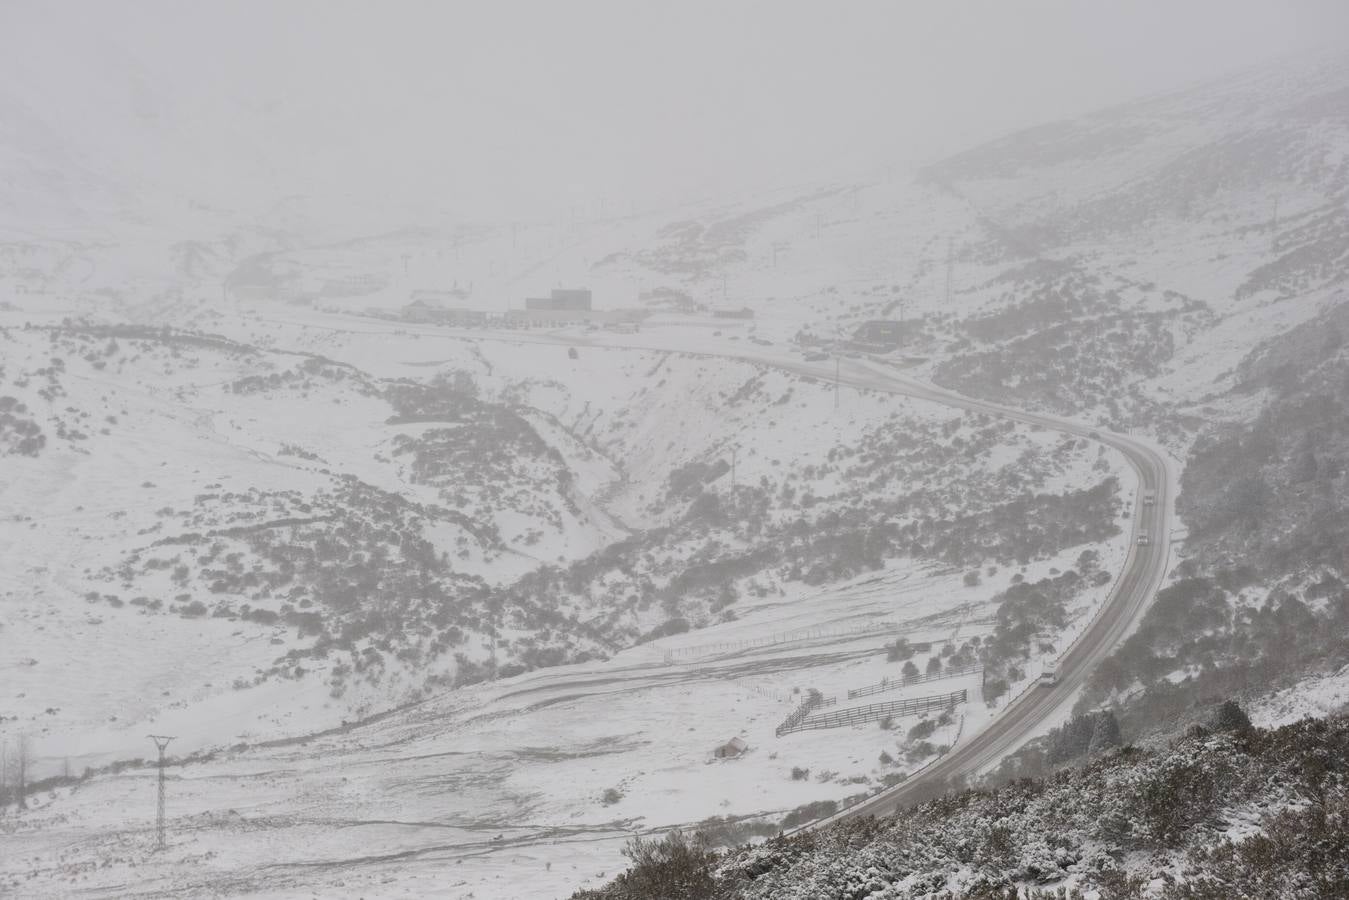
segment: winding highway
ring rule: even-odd
[[[956,745],[951,751],[910,779],[811,827],[840,819],[887,815],[991,766],[1041,731],[1050,719],[1071,703],[1093,669],[1122,641],[1160,587],[1169,563],[1171,494],[1172,482],[1165,457],[1151,446],[1125,435],[1103,431],[1066,419],[1018,410],[971,398],[911,380],[878,366],[853,363],[841,371],[842,384],[909,396],[975,412],[993,415],[1097,441],[1122,453],[1138,476],[1129,552],[1104,604],[1092,621],[1057,661],[1057,683],[1050,687],[1033,684],[1012,700],[988,725]],[[784,367],[814,377],[823,377],[818,369],[789,365]]]
[[[861,358],[846,359],[836,369],[833,361],[813,364],[781,353],[726,346],[717,350],[700,347],[662,345],[659,339],[556,333],[496,333],[476,331],[468,339],[661,352],[734,360],[773,367],[805,377],[859,389],[887,392],[1008,419],[1098,442],[1122,453],[1138,477],[1128,553],[1103,606],[1057,662],[1057,682],[1051,686],[1032,684],[1011,700],[985,727],[965,737],[947,754],[903,782],[833,816],[804,827],[815,828],[839,819],[890,814],[989,768],[1036,734],[1071,704],[1093,670],[1127,635],[1161,585],[1169,564],[1173,477],[1166,458],[1146,442],[1066,418],[1026,411],[969,397],[909,378],[899,370]],[[444,334],[440,328],[403,326],[402,330]],[[359,331],[388,331],[392,328],[367,322]]]
[[[690,351],[686,348],[668,348],[669,352],[732,359],[775,367],[798,375],[827,382],[835,380],[848,387],[886,392],[1004,418],[1098,442],[1121,453],[1137,475],[1137,493],[1133,507],[1129,551],[1101,609],[1057,661],[1057,682],[1050,687],[1033,683],[1010,701],[986,726],[966,737],[948,753],[904,782],[830,817],[804,827],[814,828],[842,819],[891,814],[909,804],[919,802],[990,767],[1043,730],[1056,715],[1068,709],[1094,669],[1128,634],[1160,587],[1169,565],[1173,479],[1166,457],[1153,447],[1128,435],[1106,431],[1066,418],[1026,411],[958,394],[908,377],[896,369],[862,359],[849,359],[836,370],[832,365],[801,362],[770,353]],[[615,348],[610,341],[560,338],[557,342]],[[662,349],[646,345],[624,349]]]
[[[770,366],[805,377],[859,389],[881,391],[1008,419],[1101,443],[1121,453],[1137,475],[1137,493],[1133,507],[1129,550],[1102,608],[1057,661],[1057,682],[1050,687],[1033,683],[1014,698],[983,728],[965,737],[950,752],[905,781],[833,816],[804,827],[815,828],[841,819],[892,814],[907,805],[921,801],[988,768],[1046,728],[1047,723],[1070,706],[1095,667],[1111,653],[1128,634],[1162,584],[1169,564],[1173,479],[1166,457],[1152,446],[1127,435],[1106,431],[1074,420],[1022,410],[966,396],[906,377],[900,370],[858,358],[848,359],[836,369],[831,363],[807,363],[769,352],[742,350],[725,352],[617,343],[606,338],[549,336],[541,341],[597,347],[655,350],[736,360]]]

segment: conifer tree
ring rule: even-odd
[[[1223,702],[1216,711],[1213,720],[1213,729],[1220,731],[1243,732],[1251,730],[1252,724],[1248,716],[1236,702],[1230,699]]]
[[[1092,755],[1102,754],[1122,745],[1122,738],[1118,722],[1112,711],[1106,710],[1096,716],[1088,751]]]

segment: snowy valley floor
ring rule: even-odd
[[[564,896],[577,887],[602,882],[622,866],[621,848],[630,836],[723,816],[777,820],[799,805],[875,791],[883,778],[922,764],[903,762],[897,747],[915,718],[897,720],[894,731],[868,725],[774,736],[774,729],[810,687],[847,705],[968,688],[972,701],[928,739],[939,746],[977,728],[994,713],[978,696],[978,676],[943,680],[848,703],[845,691],[898,675],[898,664],[886,660],[884,645],[898,635],[935,643],[988,630],[990,586],[967,588],[957,573],[897,567],[833,589],[766,598],[738,621],[631,649],[606,662],[549,669],[440,695],[372,722],[319,736],[220,752],[208,760],[168,768],[169,848],[154,853],[155,771],[147,766],[99,776],[34,797],[32,810],[2,819],[7,851],[0,860],[0,886],[33,897],[154,895],[174,891],[294,895],[298,893],[503,898]],[[714,761],[712,748],[739,734],[751,747],[740,759]],[[776,636],[781,642],[735,650],[735,644]],[[1027,567],[1027,577],[1037,577],[1063,559]],[[901,759],[895,766],[880,763],[882,750]],[[793,781],[792,768],[810,769],[809,777]]]

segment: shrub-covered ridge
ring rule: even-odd
[[[924,803],[891,818],[849,821],[716,856],[695,836],[634,843],[628,850],[634,866],[602,890],[575,894],[574,900],[633,900],[659,898],[898,900],[902,898],[1102,897],[1225,898],[1243,897],[1328,898],[1349,896],[1349,718],[1308,719],[1274,730],[1251,729],[1241,717],[1218,717],[1215,731],[1199,728],[1162,750],[1127,747],[1042,780],[1022,780],[994,790],[967,790]]]

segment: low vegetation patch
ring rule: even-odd
[[[631,868],[604,889],[575,893],[574,900],[638,900],[677,897],[723,900],[846,898],[1066,898],[1108,897],[1123,900],[1153,896],[1176,900],[1246,897],[1338,898],[1349,895],[1349,719],[1308,720],[1271,731],[1243,727],[1220,710],[1214,719],[1228,724],[1228,730],[1197,729],[1163,749],[1146,751],[1130,747],[1099,752],[1084,768],[1064,770],[1042,781],[1023,779],[994,790],[964,790],[923,803],[890,818],[851,820],[717,855],[703,837],[678,833],[630,848]],[[1084,729],[1073,723],[1062,734],[1076,741]],[[1235,820],[1245,823],[1236,836],[1227,835]]]

